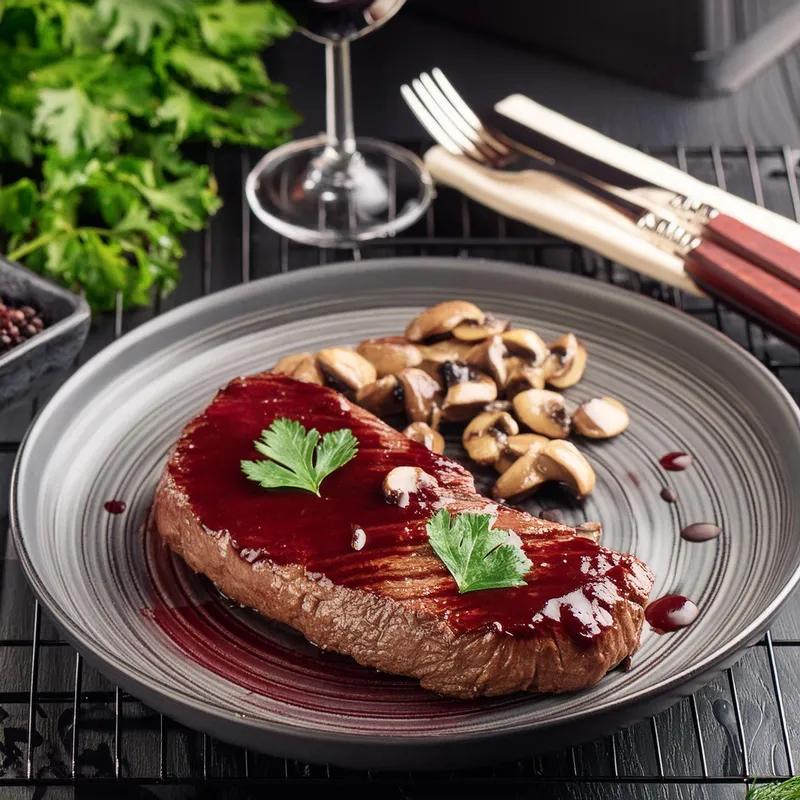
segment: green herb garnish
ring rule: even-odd
[[[188,156],[203,156],[205,148],[184,149],[184,143],[228,144],[268,149],[283,141],[298,118],[286,103],[286,88],[269,80],[260,52],[277,38],[287,37],[295,25],[288,13],[268,0],[7,0],[0,2],[0,170],[7,182],[0,186],[0,247],[10,258],[84,293],[94,310],[114,309],[120,299],[125,307],[149,304],[156,293],[167,293],[178,282],[183,233],[202,229],[220,205],[216,183],[208,167]]]
[[[779,784],[764,784],[760,786],[753,785],[747,793],[747,800],[796,800],[800,799],[800,777],[795,777]]]
[[[267,489],[284,488],[297,488],[320,496],[320,486],[326,477],[353,459],[357,453],[358,441],[350,429],[345,428],[330,432],[321,437],[316,429],[307,430],[299,421],[286,418],[278,418],[263,432],[259,440],[254,441],[254,447],[268,459],[256,461],[241,460],[241,471],[250,479]]]
[[[523,551],[518,537],[510,531],[492,528],[494,518],[491,514],[465,513],[452,517],[446,509],[441,509],[429,520],[426,527],[430,544],[455,579],[460,593],[489,589],[515,587],[525,585],[524,577],[533,565]]]

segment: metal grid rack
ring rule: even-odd
[[[488,769],[432,774],[375,774],[288,761],[232,747],[173,723],[108,682],[62,640],[30,593],[8,543],[0,540],[0,629],[0,795],[4,797],[108,797],[112,793],[170,798],[304,794],[326,787],[372,796],[377,790],[398,797],[513,795],[544,797],[742,797],[747,783],[785,779],[795,774],[800,735],[800,601],[791,601],[768,635],[749,649],[740,663],[720,675],[709,686],[656,717],[589,744]],[[689,297],[578,247],[487,211],[452,191],[442,190],[427,216],[403,236],[343,253],[296,246],[266,230],[252,218],[240,188],[256,154],[245,152],[209,153],[226,203],[209,230],[190,239],[181,287],[169,298],[148,310],[108,315],[93,327],[82,361],[132,327],[170,307],[225,286],[318,263],[401,254],[484,256],[544,266],[594,277],[675,305],[732,337],[760,359],[798,399],[800,395],[800,352],[717,302]],[[800,220],[796,150],[785,148],[712,148],[680,148],[654,153],[689,172]],[[0,413],[0,537],[5,537],[5,493],[13,458],[28,422],[45,397]]]

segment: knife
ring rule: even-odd
[[[562,167],[605,185],[609,188],[630,191],[638,189],[653,189],[666,193],[665,203],[674,215],[700,232],[704,240],[712,241],[746,261],[759,266],[781,280],[800,289],[800,252],[705,203],[651,182],[585,153],[516,121],[492,109],[484,117],[488,125],[512,144],[523,148],[531,155],[541,154],[546,161],[553,161]]]

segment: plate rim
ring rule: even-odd
[[[531,736],[605,715],[624,716],[637,706],[670,705],[683,688],[735,661],[748,645],[765,630],[800,581],[800,563],[758,617],[737,635],[691,666],[633,694],[592,708],[571,713],[568,720],[541,722],[534,719],[511,729],[447,733],[446,737],[428,734],[403,736],[347,733],[300,727],[277,720],[258,720],[243,718],[234,711],[206,706],[197,698],[174,692],[168,683],[156,681],[133,667],[125,671],[78,626],[59,610],[27,551],[19,517],[21,475],[32,439],[47,418],[56,411],[62,398],[83,381],[85,376],[152,333],[195,315],[199,310],[235,301],[251,292],[254,285],[288,285],[313,281],[322,273],[336,270],[350,274],[396,269],[413,261],[450,272],[491,270],[517,277],[535,274],[556,284],[578,283],[602,295],[646,304],[652,312],[725,349],[769,385],[800,429],[800,409],[784,386],[757,358],[727,336],[678,309],[648,297],[591,278],[532,265],[478,258],[407,256],[331,263],[266,277],[219,291],[178,306],[128,332],[88,360],[62,385],[29,426],[15,458],[11,477],[9,512],[11,535],[23,572],[34,593],[67,639],[88,661],[114,676],[116,682],[138,697],[144,695],[149,705],[158,708],[163,697],[171,716],[186,719],[189,712],[201,716],[210,730],[215,723],[246,728],[252,735],[266,737],[271,745],[281,739],[279,751],[287,738],[300,745],[319,744],[349,747],[368,745],[384,754],[399,746],[412,749],[473,744]],[[194,718],[188,725],[202,728]]]

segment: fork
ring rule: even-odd
[[[529,170],[553,174],[606,204],[633,222],[654,245],[682,257],[686,273],[705,290],[796,342],[800,341],[800,289],[771,273],[755,262],[703,235],[701,230],[686,228],[670,216],[642,204],[626,189],[601,185],[585,174],[561,163],[541,152],[511,139],[485,123],[472,109],[440,69],[436,68],[401,86],[401,94],[414,115],[435,141],[452,154],[466,157],[484,167],[503,172]]]
[[[623,189],[612,189],[536,150],[513,141],[480,119],[440,69],[435,68],[429,73],[424,72],[409,84],[402,84],[400,91],[411,111],[436,142],[453,154],[464,156],[482,166],[501,171],[531,170],[555,175],[602,201],[623,215],[649,234],[654,243],[663,248],[684,255],[700,242],[694,233],[673,219],[653,210],[634,199]]]

